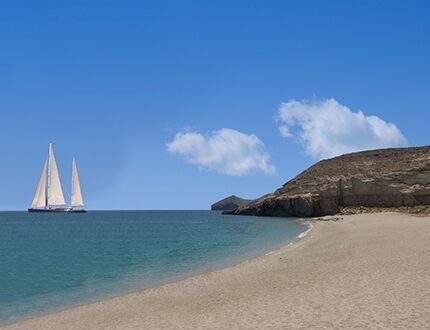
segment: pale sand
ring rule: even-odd
[[[8,329],[161,329],[177,328],[194,329],[202,328],[223,329],[276,328],[293,329],[309,329],[314,328],[337,329],[353,328],[362,329],[392,329],[396,328],[413,329],[430,329],[430,218],[419,218],[396,214],[366,214],[354,216],[344,216],[344,220],[336,222],[315,222],[314,229],[306,238],[272,253],[235,266],[190,278],[178,282],[32,319],[8,327]]]

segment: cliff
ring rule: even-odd
[[[302,217],[321,216],[335,214],[345,207],[365,207],[376,208],[411,207],[430,204],[430,146],[421,147],[401,148],[376,150],[347,154],[327,160],[320,161],[303,172],[274,192],[258,199],[249,205],[228,213],[235,214],[269,216],[297,216]]]
[[[243,199],[233,195],[214,203],[211,207],[211,211],[212,210],[231,211],[247,205],[253,201],[251,200]]]

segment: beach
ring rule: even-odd
[[[61,311],[9,325],[5,329],[182,329],[209,328],[215,329],[284,328],[303,329],[316,328],[329,329],[362,328],[389,329],[397,328],[414,329],[430,328],[430,217],[415,217],[391,213],[345,215],[338,221],[312,221],[313,229],[303,238],[278,250],[233,266],[188,278],[177,282]]]

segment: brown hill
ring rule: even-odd
[[[271,216],[298,216],[302,217],[327,215],[337,213],[343,207],[370,207],[374,208],[399,207],[406,207],[430,204],[430,146],[421,147],[401,148],[376,150],[347,154],[318,162],[285,184],[273,193],[263,196],[250,205],[238,209],[229,213],[236,214]]]
[[[211,210],[231,211],[247,205],[253,201],[251,200],[243,199],[238,197],[234,195],[232,195],[215,203],[211,206]]]

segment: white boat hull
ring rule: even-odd
[[[84,213],[87,211],[83,209],[78,209],[62,208],[58,208],[52,209],[54,208],[48,209],[44,209],[30,208],[29,207],[28,212],[54,212],[73,213]]]

